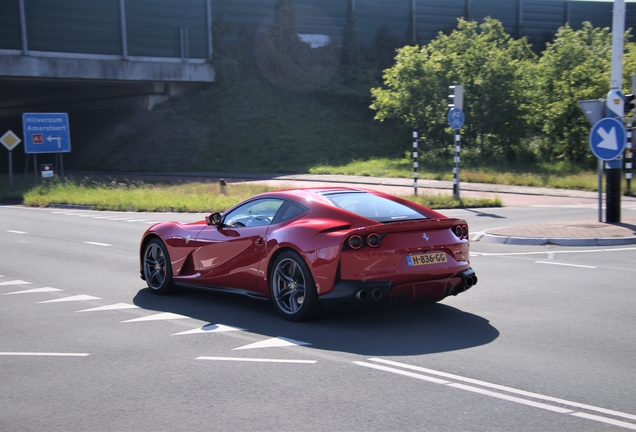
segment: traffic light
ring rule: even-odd
[[[636,112],[636,95],[632,94],[628,94],[623,98],[625,98],[624,105],[624,113],[625,115],[629,115]]]
[[[448,87],[451,93],[452,92],[449,96],[449,104],[448,104],[450,108],[456,108],[463,111],[463,107],[464,85],[452,85]]]

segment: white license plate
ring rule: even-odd
[[[442,252],[440,253],[433,253],[417,254],[407,255],[407,261],[409,266],[418,266],[445,263],[447,262],[447,255]]]

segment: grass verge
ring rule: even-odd
[[[221,193],[217,183],[179,183],[175,184],[155,183],[146,183],[142,181],[111,181],[96,182],[85,179],[80,181],[74,180],[61,181],[56,179],[51,182],[33,187],[24,193],[24,204],[31,206],[48,207],[59,205],[87,206],[93,209],[104,210],[151,212],[155,211],[198,212],[223,211],[235,204],[258,193],[275,190],[276,188],[254,184],[229,184],[225,194]],[[406,198],[430,208],[438,209],[447,208],[502,207],[500,199],[468,199],[456,200],[449,196],[439,195],[419,195]]]

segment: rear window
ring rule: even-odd
[[[380,222],[397,222],[407,220],[426,219],[426,216],[406,206],[386,198],[381,197],[365,192],[331,192],[323,195],[336,206],[361,216]]]

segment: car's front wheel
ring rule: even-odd
[[[158,294],[165,294],[169,292],[173,289],[172,270],[167,250],[164,244],[160,239],[154,238],[149,241],[144,248],[143,257],[143,274],[149,288],[154,292]]]
[[[309,268],[305,262],[297,253],[290,251],[285,251],[278,256],[272,266],[269,280],[270,290],[275,308],[280,312],[285,319],[292,321],[300,321],[311,317],[319,311],[319,301],[314,281]]]

